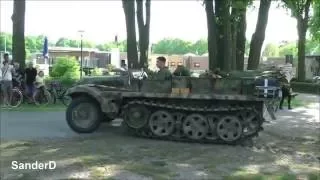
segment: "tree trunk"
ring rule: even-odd
[[[298,29],[299,38],[298,41],[298,80],[300,81],[304,81],[305,79],[306,72],[305,71],[305,49],[306,37],[307,27],[307,23],[304,22],[304,20],[299,18],[297,23]]]
[[[224,59],[223,55],[224,53],[223,40],[224,35],[223,32],[223,23],[224,23],[222,19],[223,13],[223,1],[217,0],[215,0],[215,6],[214,4],[215,10],[216,28],[216,34],[217,38],[216,43],[217,49],[216,53],[217,52],[216,56],[217,60],[217,67],[221,69],[223,69],[223,63]]]
[[[25,28],[25,0],[14,0],[13,12],[12,19],[13,24],[12,41],[12,58],[14,62],[19,62],[21,67],[25,68],[26,53],[25,46],[25,38],[24,34]]]
[[[126,22],[127,42],[127,51],[128,67],[131,68],[139,68],[138,61],[137,41],[136,35],[135,24],[135,2],[132,0],[122,0],[125,17]]]
[[[219,44],[219,46],[217,46],[217,56],[219,67],[224,71],[230,71],[231,69],[231,60],[232,56],[231,49],[232,48],[231,43],[231,37],[230,8],[231,2],[230,0],[226,0],[220,1],[222,0],[216,0],[215,3],[216,17],[218,20],[217,26],[218,34],[218,39],[217,44]]]
[[[137,18],[139,33],[139,41],[140,63],[140,67],[148,68],[148,56],[149,42],[149,38],[150,20],[150,0],[146,0],[145,4],[146,12],[146,22],[144,22],[143,11],[143,0],[136,0],[137,8]]]
[[[268,16],[271,3],[271,0],[260,0],[260,3],[258,17],[255,33],[252,35],[252,39],[250,45],[249,57],[248,62],[248,70],[254,70],[258,68],[260,60],[261,51],[262,47],[265,37],[265,31],[267,26],[268,20]]]
[[[298,40],[298,80],[300,81],[304,81],[306,77],[305,66],[305,51],[306,37],[306,33],[308,28],[309,16],[309,11],[311,4],[311,0],[307,0],[304,6],[303,13],[304,11],[304,17],[301,16],[303,15],[299,15],[297,18],[297,26],[299,39]]]
[[[231,40],[232,38],[231,44],[232,48],[231,49],[232,53],[231,58],[231,70],[235,70],[236,68],[236,63],[237,45],[237,34],[239,23],[238,21],[239,9],[235,7],[232,7],[232,11],[231,16],[232,19],[231,24]]]
[[[206,0],[205,2],[205,6],[207,21],[207,25],[208,33],[207,37],[208,45],[209,66],[209,70],[213,71],[215,67],[218,67],[217,54],[217,38],[215,14],[213,8],[213,0]]]
[[[247,27],[246,20],[246,8],[243,8],[239,14],[239,20],[237,29],[236,52],[236,69],[239,70],[243,71],[244,69],[244,59],[245,53],[246,35],[246,25]]]

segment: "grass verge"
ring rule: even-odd
[[[56,103],[58,104],[51,104],[44,106],[39,106],[32,104],[23,104],[20,106],[16,108],[1,108],[1,111],[10,111],[27,112],[34,112],[32,111],[41,112],[59,111],[63,111],[66,110],[66,106],[61,103]]]

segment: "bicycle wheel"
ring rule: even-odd
[[[10,106],[16,108],[14,107],[19,107],[21,104],[23,100],[23,96],[22,92],[18,89],[14,88],[13,90],[12,88],[12,96]]]
[[[62,98],[60,98],[62,102],[65,106],[67,106],[71,103],[72,99],[71,97],[66,95],[66,89],[63,93],[61,93],[60,97]]]
[[[34,101],[36,105],[48,105],[51,101],[51,96],[49,91],[48,90],[44,90],[42,93],[42,91],[38,91],[36,92],[34,97]]]

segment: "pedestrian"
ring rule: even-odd
[[[14,62],[13,65],[15,69],[15,72],[13,76],[13,87],[17,87],[19,88],[23,87],[24,76],[24,72],[22,68],[20,68],[20,64],[18,62]]]
[[[121,60],[121,69],[124,71],[128,71],[128,67],[125,61],[126,60]]]
[[[3,95],[3,105],[4,107],[9,106],[11,105],[12,95],[12,77],[15,72],[14,73],[14,68],[11,64],[10,66],[9,58],[9,54],[7,53],[6,52],[3,56],[4,60],[3,62],[3,66],[1,68],[2,78],[1,87]]]
[[[35,92],[35,88],[34,83],[36,79],[37,73],[37,72],[36,68],[33,67],[33,63],[31,61],[28,65],[28,66],[25,71],[25,81],[27,93],[29,97],[29,98],[33,99],[34,94]],[[28,103],[32,103],[34,102],[30,102]]]
[[[283,104],[285,99],[287,98],[288,105],[288,109],[292,109],[291,105],[292,89],[291,91],[290,83],[285,75],[281,73],[281,74],[279,78],[280,85],[282,93],[282,96],[280,102],[279,109],[283,109]]]

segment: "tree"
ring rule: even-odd
[[[8,33],[1,32],[0,41],[0,51],[4,51],[6,50],[7,52],[11,52],[12,50],[12,35]]]
[[[195,43],[191,45],[191,47],[190,51],[187,51],[198,55],[202,55],[208,52],[208,44],[207,40],[203,39],[201,39],[195,42]]]
[[[253,2],[250,0],[241,1],[233,0],[232,3],[232,13],[231,15],[233,24],[232,27],[232,36],[233,34],[232,43],[233,43],[232,54],[233,69],[242,70],[244,69],[244,59],[246,51],[246,42],[247,44],[246,37],[246,29],[247,25],[246,18],[247,7]]]
[[[319,42],[320,42],[320,0],[314,0],[313,7],[313,15],[310,22],[310,31],[313,39]]]
[[[279,55],[279,47],[277,45],[269,43],[269,44],[266,45],[263,51],[262,55],[266,57],[278,57]]]
[[[209,69],[213,71],[215,67],[219,66],[218,65],[217,54],[217,22],[213,5],[213,0],[204,0],[205,9],[206,13],[207,23],[207,30],[208,28],[207,35],[208,47]]]
[[[26,67],[25,66],[26,53],[25,46],[25,39],[24,35],[25,27],[25,0],[14,0],[13,3],[13,13],[11,18],[13,23],[12,38],[12,57],[14,61],[19,62],[22,68]]]
[[[130,68],[138,68],[138,59],[137,42],[135,26],[135,1],[131,0],[122,0],[123,8],[125,16],[126,25],[127,37],[127,52],[128,64]]]
[[[232,67],[232,47],[231,26],[231,16],[230,12],[231,4],[231,0],[215,0],[215,11],[217,30],[217,53],[218,65],[217,67],[225,71],[230,71]]]
[[[257,69],[260,61],[260,58],[262,46],[265,38],[265,31],[267,26],[268,20],[268,16],[271,3],[271,0],[260,0],[259,12],[258,13],[258,18],[255,31],[252,36],[250,46],[249,56],[248,61],[248,65],[247,69],[249,70],[253,70]]]
[[[148,57],[149,43],[149,39],[150,21],[150,1],[152,0],[145,0],[145,8],[146,14],[145,21],[144,23],[143,8],[143,0],[136,0],[137,8],[137,20],[139,32],[139,47],[140,57],[139,59],[140,63],[140,67],[147,67],[148,65]]]
[[[246,11],[247,7],[251,2],[251,0],[238,1],[234,0],[223,0],[225,1],[217,0],[204,0],[205,9],[206,11],[208,34],[208,43],[209,65],[209,69],[212,70],[217,67],[225,71],[228,71],[236,69],[243,70],[244,62],[244,57],[246,50],[246,39],[245,35],[246,29]]]
[[[153,53],[160,54],[167,54],[171,55],[174,54],[181,55],[192,52],[192,43],[190,42],[175,38],[176,39],[172,39],[166,38],[162,40],[155,44],[154,43],[153,49]]]
[[[297,56],[298,52],[296,44],[296,42],[288,42],[285,44],[283,44],[279,46],[279,55],[280,57],[284,57],[286,55],[290,55]]]
[[[290,9],[293,17],[295,17],[297,21],[298,38],[298,80],[302,81],[305,80],[305,54],[306,34],[310,17],[309,13],[311,4],[313,0],[298,0],[294,1],[290,0],[283,0],[283,3],[284,1],[286,7]]]

